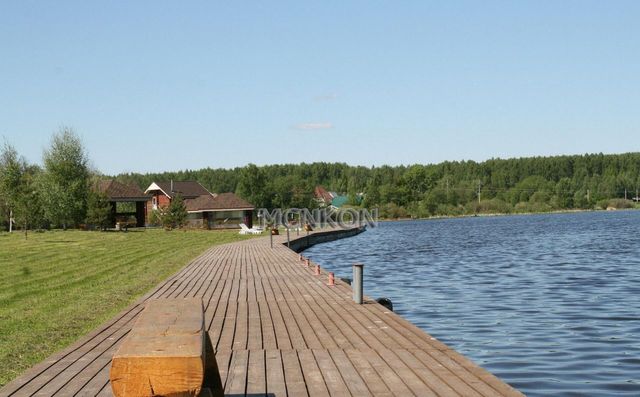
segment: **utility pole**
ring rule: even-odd
[[[480,205],[481,199],[481,182],[479,179],[478,184],[478,191],[477,189],[478,202]]]

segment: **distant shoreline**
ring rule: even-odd
[[[533,212],[511,213],[484,213],[474,214],[452,215],[440,215],[425,217],[419,217],[413,218],[409,217],[403,218],[391,218],[379,219],[379,222],[402,222],[418,220],[428,220],[451,219],[462,218],[485,217],[517,216],[522,215],[531,215],[554,214],[580,213],[585,212],[605,212],[628,211],[636,211],[640,209],[636,208],[625,208],[623,209],[608,210],[598,209],[578,209],[556,210],[544,212]]]

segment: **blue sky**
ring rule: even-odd
[[[32,162],[39,162],[52,134],[63,125],[71,127],[82,137],[95,167],[105,173],[137,172],[241,166],[249,162],[258,164],[336,161],[365,165],[429,163],[454,160],[597,152],[614,153],[640,150],[640,1],[562,1],[379,2],[369,1],[272,2],[4,2],[0,3],[0,134]]]

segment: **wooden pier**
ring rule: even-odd
[[[519,392],[396,314],[367,298],[362,306],[353,303],[351,286],[337,280],[335,286],[327,286],[327,273],[315,276],[313,267],[306,267],[295,252],[285,247],[286,236],[275,236],[272,249],[269,236],[213,247],[111,320],[68,348],[50,357],[1,389],[0,396],[112,396],[109,374],[111,359],[132,326],[148,299],[202,297],[205,310],[205,327],[212,342],[226,395],[237,396],[459,396],[523,396]]]

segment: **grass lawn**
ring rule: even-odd
[[[0,386],[4,385],[36,363],[73,342],[114,315],[213,245],[248,238],[235,231],[180,231],[147,230],[124,232],[49,231],[44,233],[30,233],[27,241],[21,233],[0,233]]]

